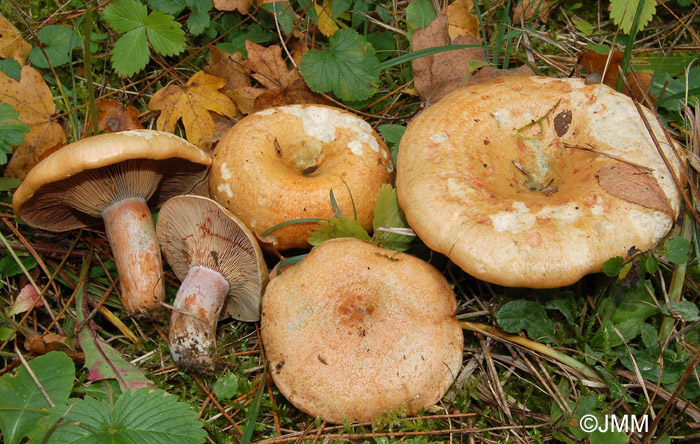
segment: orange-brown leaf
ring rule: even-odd
[[[232,54],[212,46],[210,49],[211,56],[209,64],[203,70],[208,74],[226,80],[226,85],[220,90],[225,93],[240,87],[250,86],[250,77],[243,63],[243,55],[239,52]]]
[[[5,170],[5,176],[23,179],[31,168],[39,161],[44,152],[66,143],[66,137],[62,127],[54,120],[55,108],[52,95],[48,87],[39,73],[29,66],[25,65],[22,69],[19,81],[13,79],[0,72],[0,102],[9,103],[19,112],[19,119],[30,127],[30,132],[25,135],[24,142],[15,149],[11,159]]]
[[[453,40],[461,36],[471,36],[479,40],[479,20],[471,11],[474,6],[473,0],[459,0],[449,5],[446,12],[449,22],[449,26],[448,30],[450,39]]]
[[[99,130],[106,130],[109,132],[116,132],[129,130],[142,129],[143,127],[138,119],[139,111],[133,107],[125,107],[120,101],[116,100],[102,100],[97,103],[98,119],[98,124]]]
[[[236,115],[236,108],[231,99],[219,91],[225,85],[226,81],[199,71],[184,86],[170,85],[156,92],[149,102],[149,109],[160,110],[161,114],[156,122],[158,130],[172,132],[178,121],[182,120],[185,129],[187,140],[198,146],[207,146],[215,141],[216,126],[209,112],[232,117]]]
[[[0,14],[0,58],[10,58],[15,60],[22,65],[25,63],[32,46],[22,38],[21,34],[15,26],[10,23],[7,19]]]
[[[646,171],[638,167],[625,163],[610,164],[600,169],[596,174],[600,186],[608,193],[623,200],[648,208],[663,212],[673,218],[673,211],[665,194],[655,178]]]
[[[300,76],[297,70],[288,68],[281,54],[281,46],[275,45],[266,48],[250,41],[246,41],[246,48],[249,59],[242,63],[254,73],[250,75],[263,86],[269,89],[276,88],[283,89],[294,83]]]
[[[589,49],[584,53],[579,56],[579,63],[585,70],[588,74],[597,73],[602,75],[605,70],[605,77],[603,79],[603,84],[615,89],[619,78],[619,68],[622,62],[624,53],[618,50],[613,52],[612,55],[608,54],[602,54]],[[641,90],[637,85],[631,73],[626,76],[626,78],[636,99],[641,102],[643,98],[642,90],[647,91],[653,76],[648,73],[635,73],[641,85]],[[605,69],[606,63],[608,63],[607,71]],[[628,91],[625,88],[625,93],[629,95]],[[610,57],[610,62],[607,61]]]
[[[249,10],[253,3],[253,0],[213,0],[213,4],[216,9],[223,11],[231,11],[236,10],[242,14],[247,14]]]

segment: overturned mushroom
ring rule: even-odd
[[[243,321],[257,321],[260,316],[260,302],[268,274],[261,252],[252,232],[231,214],[217,203],[207,198],[198,196],[179,196],[168,201],[160,211],[156,230],[163,254],[182,283],[176,297],[170,323],[169,341],[172,357],[181,367],[196,371],[211,369],[215,353],[216,325],[221,313]]]
[[[462,362],[463,333],[455,317],[456,298],[447,281],[436,269],[422,260],[353,238],[324,241],[297,264],[292,266],[270,282],[263,298],[261,323],[262,339],[275,383],[283,395],[300,410],[329,422],[372,421],[387,411],[400,408],[411,414],[437,403],[457,376]]]
[[[572,284],[586,274],[600,271],[604,261],[613,256],[626,256],[630,248],[648,249],[666,235],[679,212],[680,195],[672,176],[681,168],[676,149],[665,142],[662,130],[648,110],[644,111],[669,163],[672,173],[659,153],[630,98],[602,85],[586,85],[583,79],[558,79],[539,77],[509,77],[455,91],[420,114],[409,125],[401,141],[397,169],[397,195],[410,226],[429,247],[444,254],[471,275],[498,285],[549,288]]]
[[[188,192],[205,179],[211,160],[208,154],[181,138],[169,133],[147,130],[136,130],[99,135],[77,141],[48,156],[32,169],[13,196],[14,212],[29,225],[51,231],[65,231],[104,223],[119,275],[121,299],[128,315],[154,317],[165,295],[161,259],[149,206],[155,209],[171,197]]]

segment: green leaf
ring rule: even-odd
[[[391,152],[395,166],[397,163],[397,159],[400,141],[402,137],[406,130],[405,126],[390,124],[385,124],[378,127],[379,132],[386,142]]]
[[[50,61],[51,65],[57,67],[71,62],[73,49],[80,47],[82,43],[76,32],[76,31],[64,26],[50,25],[40,29],[37,35],[38,39],[44,44],[43,48]],[[43,69],[49,68],[49,65],[43,52],[38,48],[33,48],[29,54],[29,60],[36,66]]]
[[[601,375],[602,375],[609,387],[611,396],[615,397],[614,398],[623,400],[629,403],[636,403],[636,400],[628,394],[624,388],[615,375],[611,373],[602,366],[596,366],[596,371]]]
[[[414,29],[426,28],[436,18],[436,14],[431,0],[414,0],[406,7],[406,19],[409,25],[410,24],[408,37],[411,41]]]
[[[370,237],[357,220],[341,216],[340,218],[334,217],[329,220],[319,222],[317,227],[310,231],[308,241],[311,245],[316,246],[327,240],[337,238],[351,237],[367,241],[371,241]]]
[[[0,341],[5,341],[11,338],[14,330],[6,327],[0,327]]]
[[[120,34],[124,34],[137,28],[144,26],[147,18],[147,7],[135,0],[116,0],[109,3],[105,8],[103,14],[103,18],[114,31]]]
[[[656,10],[656,0],[610,0],[610,16],[614,23],[620,27],[625,34],[629,34],[631,29],[638,6],[640,2],[644,2],[639,19],[639,30],[641,30],[650,22],[654,15]]]
[[[107,401],[102,401],[89,397],[73,400],[71,409],[65,413],[65,409],[55,411],[56,415],[66,414],[66,421],[74,421],[80,425],[70,425],[58,428],[49,439],[48,443],[65,444],[71,443],[90,444],[115,443],[196,444],[205,443],[206,434],[201,421],[197,420],[197,414],[185,402],[179,402],[175,396],[168,395],[162,390],[150,391],[144,388],[125,392],[112,405]]]
[[[154,11],[146,18],[146,26],[148,39],[155,51],[164,56],[170,56],[178,54],[184,50],[185,40],[185,34],[179,23],[175,21],[173,17],[160,11]]]
[[[661,379],[662,384],[669,384],[678,382],[687,367],[688,359],[680,358],[674,353],[668,349],[665,349],[663,355],[663,367],[659,361],[659,347],[652,347],[640,351],[630,348],[632,354],[643,378],[656,383]],[[635,373],[635,369],[626,349],[617,352],[620,362],[630,371]]]
[[[23,142],[24,138],[23,133],[28,133],[30,129],[28,125],[19,120],[19,113],[8,103],[0,103],[0,165],[7,163],[7,155],[13,152],[12,146],[18,146]]]
[[[15,80],[19,80],[21,75],[21,66],[16,60],[12,59],[0,59],[0,71],[7,75],[9,77]]]
[[[646,348],[658,347],[658,331],[651,325],[647,323],[644,323],[640,326],[640,330],[642,342]]]
[[[699,311],[698,306],[691,302],[687,301],[681,301],[679,302],[670,302],[669,305],[670,310],[675,316],[679,316],[686,322],[694,322],[700,320]],[[666,311],[666,307],[661,311],[665,314],[671,314]]]
[[[379,191],[374,211],[373,226],[374,233],[373,240],[381,247],[391,249],[398,251],[406,251],[410,243],[413,239],[413,236],[387,232],[379,230],[381,228],[407,228],[409,227],[404,214],[399,205],[396,190],[390,185],[384,184]]]
[[[217,399],[223,399],[227,400],[233,398],[237,393],[239,385],[238,378],[236,374],[229,372],[218,378],[213,387],[213,392]]]
[[[369,13],[369,4],[363,0],[356,0],[353,8],[352,15],[352,23],[351,25],[353,29],[357,29],[362,24],[367,22],[365,15]]]
[[[0,262],[0,277],[9,277],[17,275],[22,273],[22,270],[11,255],[5,255]],[[33,269],[37,264],[36,260],[31,256],[20,256],[19,258],[25,268],[29,271]]]
[[[9,191],[17,188],[21,185],[22,181],[18,179],[12,178],[10,178],[0,177],[0,192],[3,191]],[[2,286],[0,283],[0,287]]]
[[[120,75],[131,76],[140,71],[147,65],[150,56],[150,52],[147,41],[145,28],[141,27],[128,32],[121,37],[113,46],[111,60],[115,71]]]
[[[625,432],[608,430],[602,433],[600,430],[594,430],[590,435],[590,444],[629,444],[629,439]],[[604,422],[601,422],[601,427],[605,427]]]
[[[318,50],[309,50],[303,55],[300,67],[301,73],[311,90],[318,93],[325,93],[331,91],[342,100],[351,101],[365,100],[374,94],[379,80],[379,61],[372,46],[365,39],[352,29],[342,29],[335,32],[329,39],[329,47],[326,51]]]
[[[349,10],[352,5],[353,0],[333,0],[331,7],[331,19],[337,19],[341,15]]]
[[[378,33],[372,33],[367,35],[367,40],[372,46],[375,49],[378,60],[384,61],[392,55],[396,50],[396,42],[394,34],[390,32],[380,32]]]
[[[664,244],[664,254],[668,260],[675,264],[683,264],[687,262],[691,247],[690,243],[687,239],[677,236],[670,239],[667,239]]]
[[[258,24],[254,23],[247,27],[247,31],[243,32],[235,33],[235,31],[228,34],[225,43],[218,44],[217,47],[230,53],[233,54],[240,51],[244,57],[247,57],[245,42],[249,41],[260,44],[276,40],[276,35],[266,31]]]
[[[628,318],[617,324],[614,324],[610,321],[605,322],[598,330],[591,340],[591,346],[600,350],[607,350],[618,346],[631,341],[639,335],[641,326],[643,321],[638,318]],[[616,328],[622,336],[622,338],[615,331]]]
[[[555,342],[552,322],[547,315],[545,308],[540,304],[536,302],[525,300],[518,300],[508,302],[498,311],[496,316],[499,326],[509,333],[518,333],[522,328],[526,330],[529,338],[535,341],[548,343]]]
[[[546,309],[553,309],[557,310],[563,314],[569,324],[574,324],[574,314],[577,310],[576,302],[574,297],[574,293],[570,291],[564,291],[556,297],[546,302]]]
[[[625,259],[620,256],[616,256],[605,261],[602,266],[602,270],[607,276],[612,277],[617,277],[621,270],[621,267]]]
[[[187,26],[191,33],[196,36],[202,34],[210,24],[211,20],[209,15],[209,11],[213,6],[211,0],[188,0],[191,12],[187,22]]]
[[[278,2],[265,3],[261,7],[271,13],[276,14],[280,28],[285,35],[289,35],[293,30],[295,17],[291,10],[285,2],[278,1]]]
[[[36,423],[47,415],[48,411],[44,413],[20,409],[47,409],[51,407],[37,385],[24,367],[20,367],[15,375],[6,374],[0,378],[0,409],[18,409],[3,411],[0,415],[0,427],[6,444],[16,444],[33,429]],[[53,351],[29,361],[29,366],[46,393],[53,403],[57,405],[66,403],[70,394],[75,376],[75,368],[72,360],[63,352]]]
[[[643,265],[646,272],[652,275],[655,275],[658,269],[658,261],[654,256],[650,255],[650,256],[644,259],[643,260]]]
[[[153,9],[162,11],[175,17],[179,15],[188,5],[187,0],[148,0],[149,6]]]

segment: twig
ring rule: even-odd
[[[200,379],[196,375],[192,374],[190,375],[202,390],[217,408],[219,411],[229,422],[237,431],[240,437],[243,433],[243,432],[235,421],[228,414],[225,410],[210,391],[206,388]]]
[[[564,145],[565,148],[582,150],[605,156],[613,159],[645,170],[653,173],[654,169],[641,164],[639,164],[611,154],[596,150],[593,146],[589,144],[589,147],[582,147],[584,146],[570,144],[565,142]]]

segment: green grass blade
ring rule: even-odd
[[[387,60],[379,65],[379,69],[382,71],[397,65],[414,60],[418,58],[436,54],[442,52],[462,49],[477,48],[488,49],[492,50],[493,46],[483,45],[446,45],[444,46],[433,47],[407,53],[397,57]]]
[[[267,361],[266,361],[257,393],[248,413],[247,421],[244,429],[240,444],[249,444],[255,428],[255,424],[259,411],[265,387],[265,375],[267,367]]]

